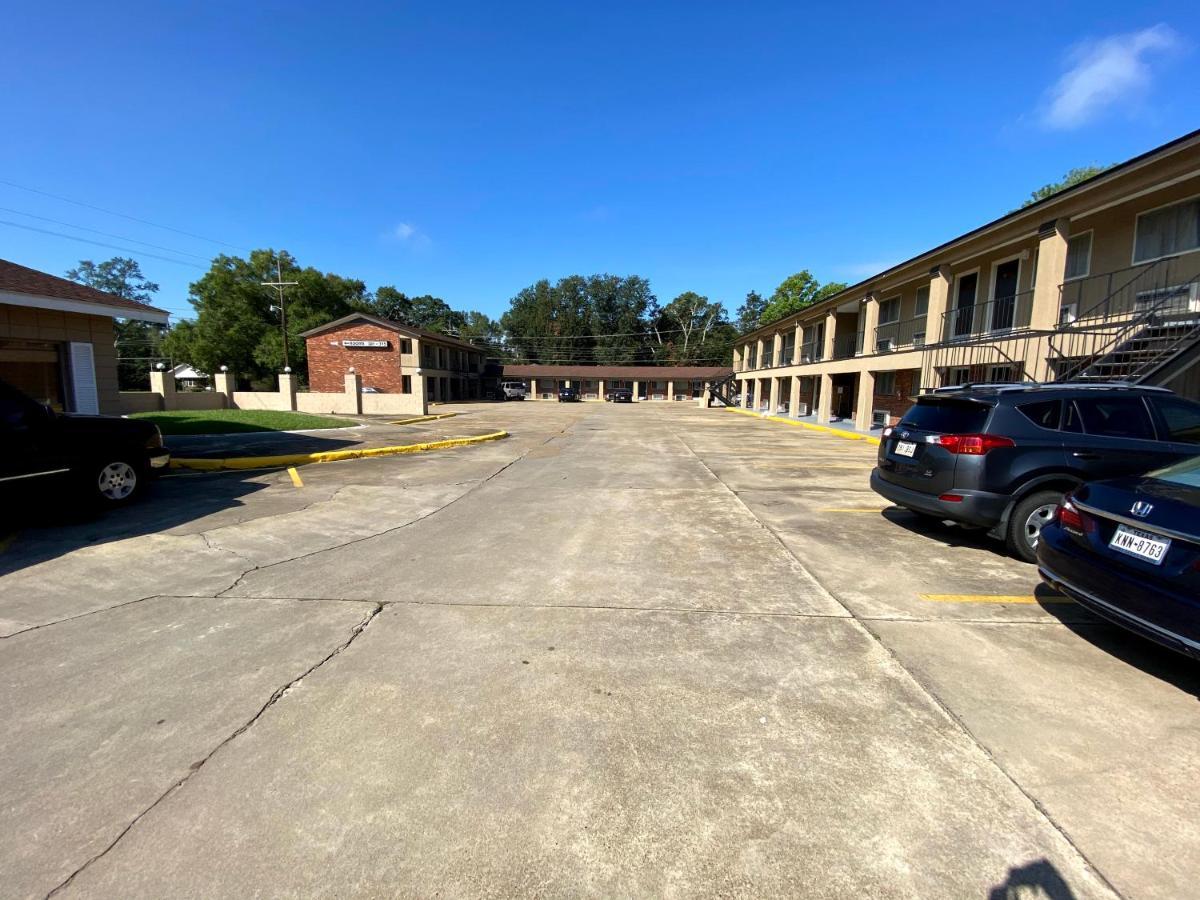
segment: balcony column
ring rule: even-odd
[[[1039,240],[1036,277],[1032,303],[1030,326],[1034,330],[1052,330],[1058,325],[1061,300],[1061,286],[1065,278],[1069,229],[1069,219],[1061,218],[1042,225],[1039,229]]]
[[[803,328],[801,324],[797,323],[794,329],[794,342],[792,359],[789,361],[791,365],[796,365],[800,364],[803,332]]]
[[[926,344],[933,344],[945,339],[943,324],[944,315],[949,307],[951,273],[948,266],[940,265],[930,270],[930,288],[926,319]]]
[[[822,359],[827,361],[833,359],[837,326],[837,319],[836,308],[832,308],[826,315],[825,322],[824,345],[822,349]]]
[[[818,407],[816,411],[816,421],[820,424],[830,423],[832,416],[833,382],[832,376],[827,373],[823,373],[818,376],[820,386],[819,390]]]
[[[863,320],[863,345],[860,355],[870,355],[877,352],[876,335],[879,317],[879,306],[877,294],[871,293],[864,298],[859,313]]]
[[[742,366],[744,362],[741,351],[736,345],[733,350],[732,367],[734,372],[742,371]]]
[[[870,430],[872,421],[872,411],[874,395],[875,376],[873,372],[865,370],[859,373],[857,398],[855,414],[855,426],[857,430],[866,432]]]
[[[797,417],[799,408],[800,398],[800,377],[793,375],[790,378],[789,416],[793,417]]]
[[[777,367],[785,363],[781,358],[783,341],[783,336],[782,332],[777,332],[773,337],[773,342],[772,365]]]
[[[759,338],[756,343],[756,369],[760,369],[763,367],[764,359],[764,352],[765,344],[763,339]]]

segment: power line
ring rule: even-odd
[[[29,231],[76,241],[119,251],[157,259],[202,270],[206,268],[196,263],[163,256],[141,250],[129,248],[41,228],[34,226],[0,219],[0,224]]]
[[[25,186],[0,178],[0,184],[47,197],[78,206],[165,230],[196,239],[205,241],[238,250],[247,253],[246,249],[233,244],[151,221],[62,196],[38,189]]]
[[[125,236],[111,233],[30,213],[20,210],[0,206],[0,211],[12,213],[47,222],[67,227],[89,232],[124,241],[185,256],[189,256],[206,261],[211,259],[207,256],[138,240]]]

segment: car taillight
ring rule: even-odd
[[[1073,504],[1069,497],[1064,497],[1060,502],[1056,512],[1056,520],[1062,527],[1073,528],[1080,531],[1084,530],[1084,522],[1080,513]]]
[[[951,434],[938,436],[938,443],[952,454],[971,455],[983,455],[993,449],[1016,446],[1014,441],[1006,437],[987,434],[971,434],[955,435]]]

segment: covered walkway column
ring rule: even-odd
[[[666,398],[669,402],[674,400],[674,380],[670,378],[667,382],[666,394]]]
[[[637,402],[639,398],[639,392],[640,382],[637,380],[633,380],[633,401]]]
[[[795,418],[798,414],[800,399],[800,376],[790,376],[790,383],[789,406],[789,415]]]
[[[779,405],[779,384],[780,378],[773,376],[770,379],[769,401],[768,412],[773,415],[777,412]]]
[[[745,409],[749,408],[750,401],[751,379],[743,378],[741,381],[741,408]]]
[[[865,370],[859,373],[855,420],[855,428],[860,431],[869,431],[872,424],[872,411],[874,399],[875,373]]]
[[[827,373],[823,373],[818,376],[819,380],[819,390],[818,407],[816,413],[816,422],[823,424],[829,423],[832,417],[833,381],[832,376]]]

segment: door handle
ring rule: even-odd
[[[1071,455],[1076,458],[1084,460],[1097,460],[1101,458],[1099,454],[1087,452],[1074,451]]]

